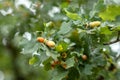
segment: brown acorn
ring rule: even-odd
[[[42,37],[38,37],[37,40],[38,42],[43,43],[44,43],[44,40],[46,40]]]
[[[85,60],[87,60],[87,56],[86,55],[82,55],[82,59]]]

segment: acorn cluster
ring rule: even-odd
[[[42,37],[37,37],[37,40],[38,42],[46,44],[47,46],[51,48],[51,47],[55,47],[55,42],[50,40],[48,40]]]

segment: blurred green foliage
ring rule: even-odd
[[[120,29],[120,17],[119,8],[120,10],[119,0],[28,0],[27,7],[24,3],[19,5],[17,1],[22,1],[20,0],[0,0],[0,58],[0,69],[3,73],[5,78],[4,80],[120,80],[120,68],[117,67],[117,63],[119,60],[119,56],[116,57],[116,53],[113,52],[109,46],[111,40],[117,38],[116,42],[119,41]],[[51,48],[42,43],[36,42],[36,38],[40,36],[43,37],[47,40],[51,40],[56,43],[55,48]],[[101,25],[98,27],[92,28],[91,29],[89,23],[93,21],[101,21]],[[82,60],[82,54],[87,55],[87,60]]]

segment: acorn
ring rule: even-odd
[[[60,65],[61,63],[62,62],[57,60],[52,62],[51,63],[51,68],[54,69],[56,65]]]
[[[38,37],[37,40],[38,42],[43,43],[44,43],[44,40],[46,40],[42,37]]]
[[[87,60],[87,56],[86,55],[82,55],[82,59],[85,60]]]
[[[92,21],[94,22],[90,22],[89,25],[89,26],[93,28],[96,27],[100,26],[101,22],[99,21]]]
[[[53,41],[46,40],[45,43],[48,47],[55,47],[55,42]]]

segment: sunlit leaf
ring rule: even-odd
[[[61,52],[67,51],[69,45],[65,42],[60,42],[56,47],[56,51]]]
[[[51,68],[51,63],[50,63],[52,60],[51,56],[50,58],[49,58],[43,62],[44,68],[46,70],[50,70]]]
[[[104,20],[115,20],[116,16],[120,15],[120,6],[116,5],[111,5],[107,6],[106,10],[100,13],[99,14],[100,17]]]
[[[40,60],[39,59],[37,56],[33,56],[29,61],[29,64],[32,65]]]
[[[68,11],[65,9],[65,10],[67,17],[71,18],[69,19],[78,20],[76,19],[81,20],[81,18],[77,13],[73,13]]]
[[[59,6],[62,8],[66,8],[67,7],[69,3],[68,2],[64,2]]]
[[[109,30],[108,27],[101,27],[100,29],[100,33],[103,34],[108,35],[112,34],[112,31]]]

